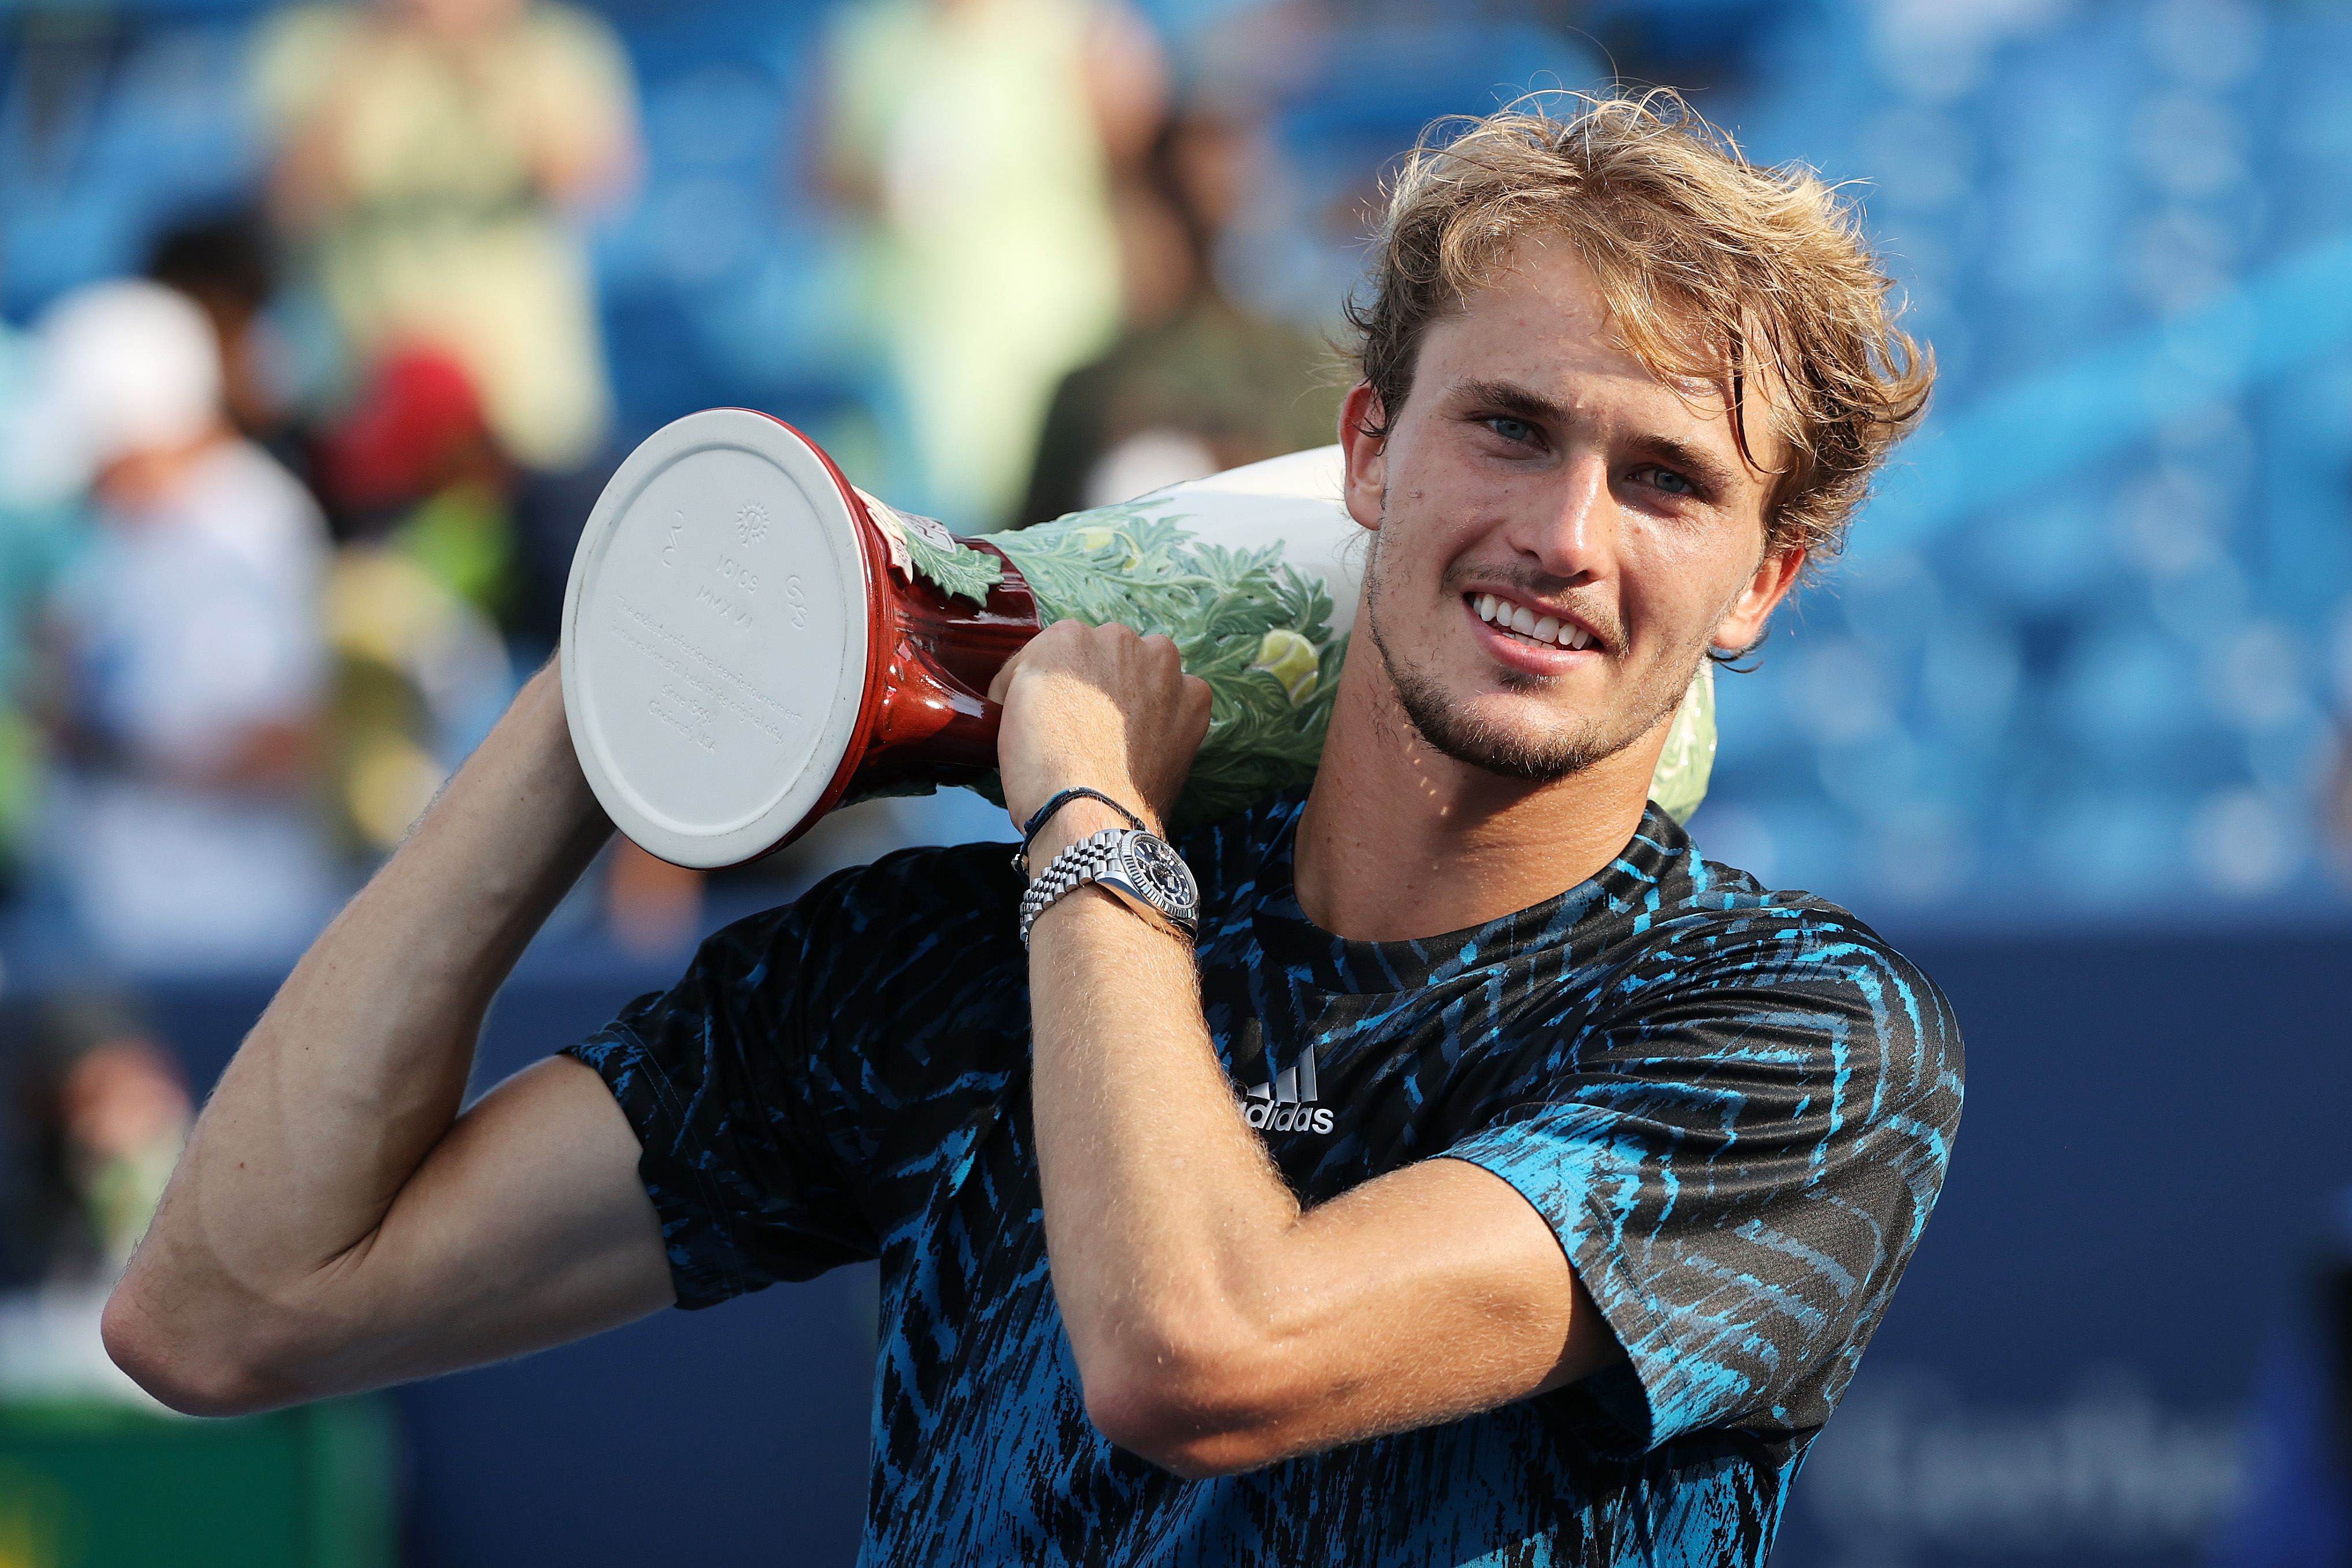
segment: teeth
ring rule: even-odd
[[[1549,615],[1539,616],[1525,606],[1514,605],[1492,594],[1482,593],[1475,596],[1472,605],[1482,620],[1509,629],[1538,641],[1573,650],[1593,647],[1594,637],[1575,624]]]

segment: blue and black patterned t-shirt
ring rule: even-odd
[[[1021,884],[1001,845],[909,851],[833,878],[799,900],[713,936],[674,991],[641,999],[572,1053],[604,1077],[643,1142],[641,1174],[660,1215],[680,1306],[699,1307],[855,1259],[880,1258],[882,1309],[865,1563],[901,1564],[1760,1564],[1800,1458],[1853,1374],[1938,1194],[1961,1106],[1961,1042],[1943,995],[1870,930],[1837,908],[1706,861],[1654,807],[1613,865],[1558,898],[1463,932],[1411,942],[1344,942],[1308,921],[1291,886],[1295,797],[1192,836],[1181,847],[1202,885],[1199,958],[1206,1019],[1247,1118],[1309,1205],[1422,1158],[1466,1159],[1510,1183],[1546,1218],[1627,1356],[1576,1385],[1470,1417],[1217,1479],[1188,1482],[1111,1445],[1089,1422],[1050,1283],[1032,1121],[1026,963],[1013,924]]]

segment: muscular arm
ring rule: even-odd
[[[1395,1173],[1303,1211],[1244,1121],[1203,1025],[1190,946],[1089,888],[1066,898],[1035,923],[1031,960],[1037,1133],[1052,1277],[1095,1421],[1116,1441],[1187,1476],[1221,1474],[1372,1436],[1444,1421],[1569,1383],[1615,1356],[1615,1342],[1577,1282],[1549,1226],[1508,1184],[1474,1165],[1439,1158]],[[1064,784],[1106,778],[1133,801],[1170,801],[1206,722],[1206,692],[1177,685],[1172,647],[1113,628],[1049,632],[1007,683],[1006,784],[1016,813]],[[1064,809],[1034,852],[1040,858],[1117,818],[1083,803]],[[1131,753],[1103,737],[1144,736]]]
[[[405,844],[307,952],[236,1056],[204,1111],[147,1236],[108,1305],[104,1328],[110,1353],[146,1387],[173,1406],[206,1415],[248,1410],[451,1370],[562,1342],[643,1315],[673,1299],[656,1220],[635,1172],[638,1145],[620,1110],[592,1070],[566,1059],[540,1064],[458,1116],[482,1016],[521,950],[610,832],[573,759],[553,668],[537,677]]]

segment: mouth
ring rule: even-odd
[[[1560,654],[1600,649],[1600,640],[1591,629],[1556,612],[1521,604],[1490,591],[1477,591],[1463,595],[1465,605],[1500,646],[1533,653]]]

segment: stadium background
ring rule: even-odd
[[[1680,85],[1761,160],[1800,159],[1856,188],[1943,375],[1934,412],[1861,520],[1847,559],[1786,615],[1755,671],[1725,685],[1716,787],[1692,828],[1710,854],[1843,901],[1909,946],[1953,994],[1971,1047],[1971,1107],[1944,1204],[1862,1375],[1793,1493],[1780,1563],[2317,1562],[2349,1540],[2345,1460],[2327,1436],[2316,1289],[2352,1227],[2348,1043],[2337,1001],[2352,945],[2347,736],[2352,704],[2352,16],[2320,0],[1655,0],[1649,4],[1286,5],[1161,2],[1146,7],[1179,90],[1248,105],[1254,178],[1215,257],[1223,287],[1265,318],[1322,332],[1359,265],[1364,200],[1384,163],[1433,115],[1489,108],[1513,89],[1632,79]],[[870,1280],[856,1272],[397,1394],[353,1414],[361,1473],[383,1476],[405,1562],[847,1561],[861,1505]],[[595,7],[624,40],[642,101],[643,177],[591,230],[618,445],[714,403],[766,407],[835,445],[867,488],[904,497],[917,486],[904,401],[857,310],[856,227],[806,174],[829,7],[618,0]],[[73,287],[139,271],[162,227],[254,197],[268,170],[246,68],[263,8],[232,2],[17,4],[0,13],[0,315],[21,328]],[[676,947],[620,940],[584,894],[534,949],[490,1023],[486,1078],[572,1038],[677,969]],[[268,994],[275,972],[257,963],[164,973],[106,966],[202,1088]],[[0,1561],[69,1561],[79,1539],[54,1413],[21,1418],[0,1455]],[[763,877],[707,889],[693,917],[706,926],[906,837],[1000,831],[983,808],[947,801],[872,813]],[[4,995],[22,1007],[99,968],[33,882],[5,914]],[[125,1501],[173,1495],[170,1460],[113,1479]]]

